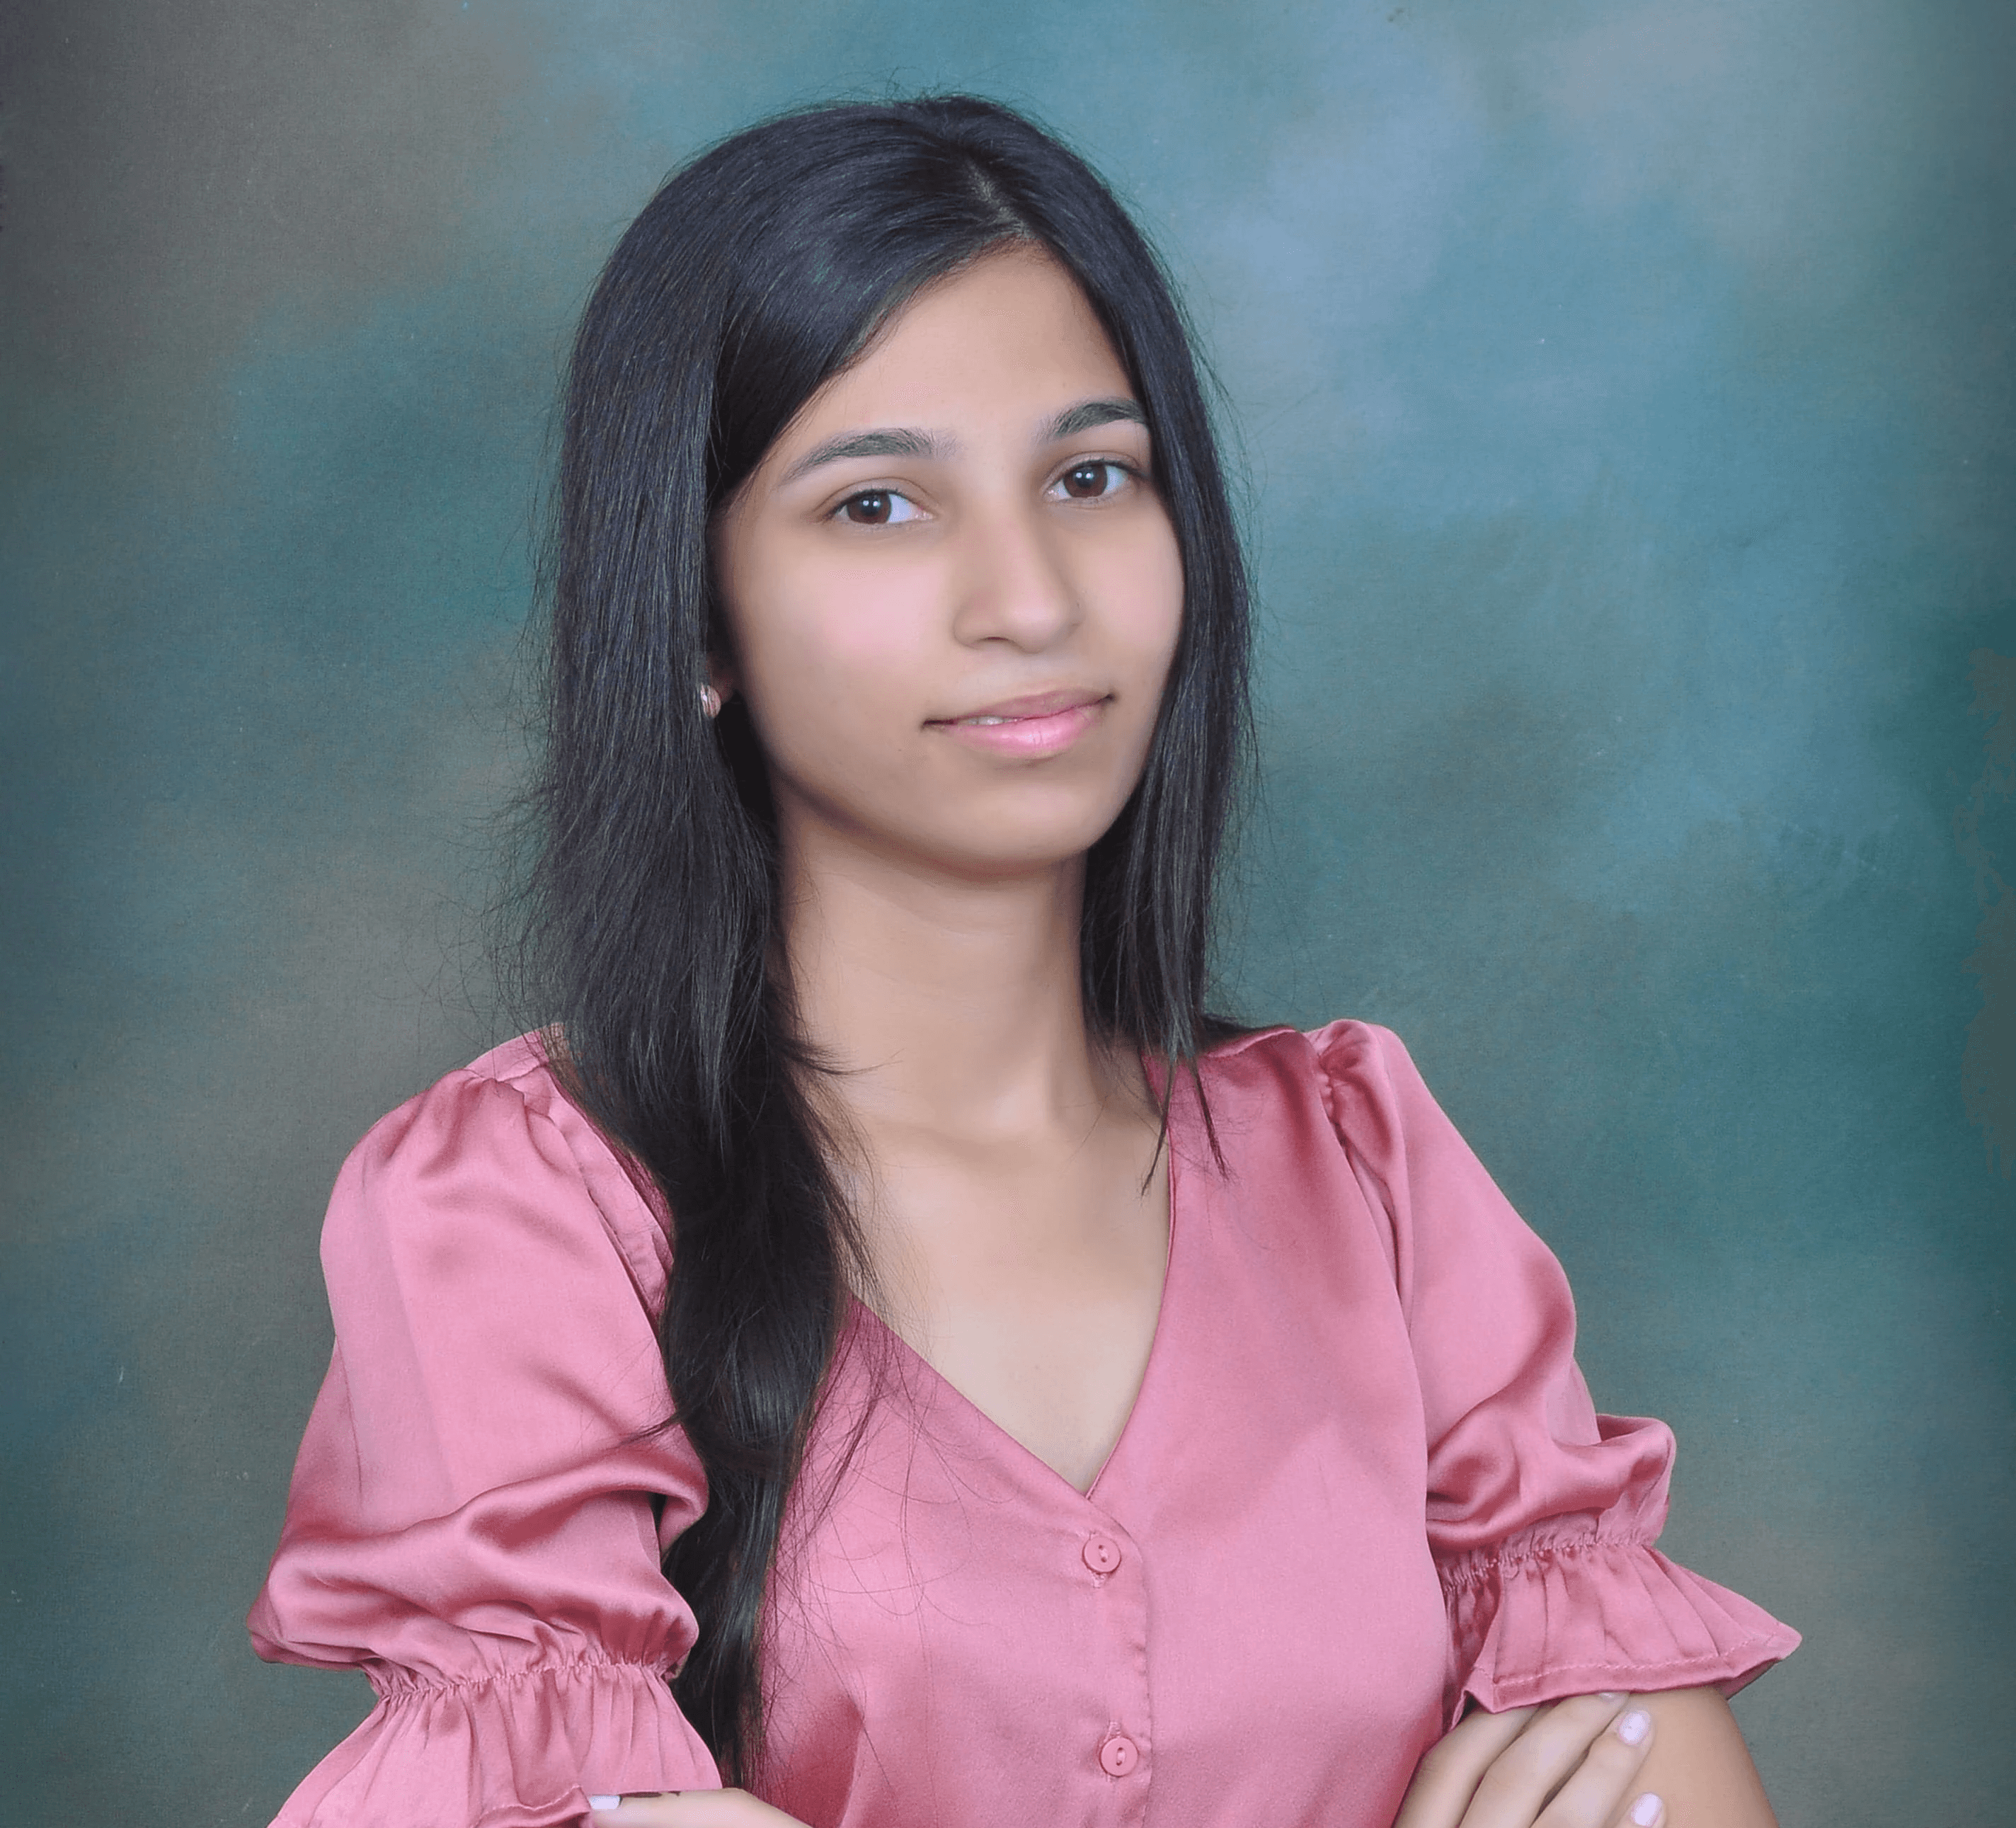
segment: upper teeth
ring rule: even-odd
[[[970,725],[985,725],[988,726],[1002,724],[1013,719],[1006,717],[991,715],[973,717],[961,720]]]

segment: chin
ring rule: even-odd
[[[1096,824],[1078,823],[1066,829],[1017,827],[978,816],[956,835],[946,834],[941,844],[929,847],[941,865],[949,871],[977,878],[1004,878],[1055,870],[1079,863],[1113,824],[1111,819]]]
[[[805,796],[797,802],[803,838],[817,845],[812,834],[823,828],[846,846],[861,846],[901,867],[978,881],[1001,880],[1054,870],[1079,862],[1111,827],[1127,801],[1107,782],[1089,791],[1086,784],[1025,781],[998,784],[989,791],[942,791],[909,781],[908,792],[871,791],[823,799]],[[879,777],[875,786],[886,789],[896,783]],[[786,825],[800,822],[787,814]]]

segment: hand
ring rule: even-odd
[[[1492,1714],[1473,1712],[1423,1756],[1394,1828],[1660,1828],[1666,1813],[1660,1797],[1648,1793],[1631,1797],[1632,1783],[1654,1741],[1651,1713],[1620,1693],[1570,1697],[1546,1706]]]
[[[743,1790],[730,1789],[626,1795],[608,1807],[593,1807],[587,1819],[592,1828],[804,1828],[804,1825]],[[591,1797],[591,1805],[612,1800]]]
[[[1622,1695],[1593,1695],[1495,1714],[1475,1712],[1428,1750],[1418,1768],[1394,1828],[1611,1828],[1654,1739],[1651,1716]],[[588,1819],[593,1828],[804,1828],[797,1820],[737,1789],[626,1796],[614,1807],[594,1808]],[[1660,1828],[1665,1812],[1657,1796],[1639,1796],[1622,1819],[1631,1828]]]

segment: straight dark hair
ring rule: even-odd
[[[1088,165],[1018,114],[960,96],[823,108],[772,120],[718,145],[668,182],[622,238],[596,285],[573,348],[548,567],[550,617],[545,755],[532,798],[539,853],[530,885],[525,943],[568,1091],[657,1185],[672,1217],[674,1264],[661,1337],[674,1412],[707,1472],[707,1509],[667,1552],[665,1571],[697,1614],[699,1639],[672,1687],[686,1714],[734,1780],[754,1781],[763,1750],[759,1650],[765,1589],[821,1388],[869,1263],[810,1090],[815,1073],[777,963],[779,861],[764,760],[738,702],[710,723],[699,698],[709,655],[727,643],[709,555],[710,522],[800,409],[919,289],[1006,243],[1040,244],[1074,276],[1105,329],[1147,413],[1158,487],[1179,539],[1185,590],[1183,628],[1142,781],[1088,859],[1081,944],[1084,1004],[1095,1033],[1165,1062],[1167,1083],[1223,1029],[1204,1009],[1215,869],[1247,739],[1248,599],[1240,547],[1184,321],[1150,247]]]

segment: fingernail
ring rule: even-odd
[[[1625,1714],[1617,1724],[1616,1730],[1618,1736],[1626,1744],[1636,1745],[1643,1741],[1651,1726],[1651,1717],[1644,1711],[1634,1709]],[[1634,1822],[1639,1819],[1634,1815]]]
[[[1663,1810],[1662,1801],[1657,1794],[1648,1793],[1636,1801],[1630,1811],[1629,1819],[1638,1828],[1651,1828],[1659,1819]]]
[[[621,1806],[623,1798],[619,1795],[589,1795],[586,1799],[591,1809],[598,1810],[613,1810]]]

